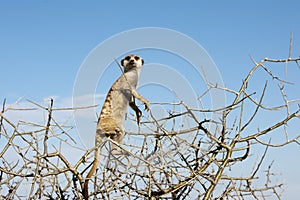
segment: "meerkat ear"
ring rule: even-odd
[[[124,59],[121,60],[121,65],[124,66]]]
[[[142,65],[144,65],[144,61],[145,60],[141,59],[142,61]]]

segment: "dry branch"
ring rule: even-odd
[[[282,183],[274,182],[274,175],[271,171],[272,163],[264,169],[268,148],[284,146],[293,142],[300,146],[300,135],[291,131],[293,125],[299,123],[299,99],[289,99],[284,88],[292,85],[274,74],[266,66],[275,63],[294,63],[298,66],[299,58],[291,58],[286,59],[271,59],[265,58],[258,62],[253,61],[254,65],[244,80],[239,90],[236,91],[207,83],[209,89],[200,96],[199,100],[209,94],[210,89],[217,89],[222,90],[230,96],[231,101],[229,105],[214,110],[193,108],[183,102],[173,103],[154,103],[163,106],[172,106],[174,110],[169,111],[167,115],[158,119],[151,113],[143,118],[138,131],[127,132],[126,139],[122,145],[117,144],[126,154],[117,156],[109,155],[107,149],[109,144],[115,141],[108,140],[102,145],[101,160],[97,173],[91,180],[90,191],[90,197],[96,199],[239,199],[251,198],[255,199],[280,198]],[[8,105],[4,99],[0,119],[0,138],[1,142],[0,155],[0,186],[2,199],[82,199],[81,189],[80,185],[84,183],[85,174],[92,161],[91,154],[96,149],[83,150],[72,137],[74,133],[73,124],[61,123],[55,118],[55,113],[79,109],[87,109],[91,107],[73,108],[55,108],[52,99],[47,107],[31,101],[33,107],[24,109],[15,109],[14,104]],[[8,117],[10,112],[25,112],[33,109],[46,113],[47,117],[45,122],[14,121]],[[272,84],[277,84],[281,101],[277,106],[270,107],[264,104],[268,87]],[[271,77],[272,81],[262,87],[262,93],[258,92],[261,88],[251,92],[248,87],[255,78],[255,74],[260,67],[265,74],[266,80]],[[274,114],[283,109],[287,111],[280,114],[281,120],[264,123],[265,129],[253,129],[262,112]],[[253,162],[253,167],[249,174],[243,177],[234,172],[246,162]],[[262,147],[265,149],[257,162],[253,161],[251,154],[253,149]],[[207,117],[209,113],[222,113],[220,120],[216,121]],[[78,160],[73,160],[66,155],[66,149],[77,153]],[[268,139],[275,135],[282,135],[280,143],[273,143]],[[190,127],[183,122],[189,121]],[[260,184],[263,179],[265,184]],[[213,125],[214,129],[209,128]]]

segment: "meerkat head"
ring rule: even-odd
[[[140,56],[133,54],[129,55],[128,55],[123,59],[121,60],[121,64],[124,68],[126,72],[127,71],[133,68],[138,68],[142,67],[143,63],[144,65],[144,61]]]

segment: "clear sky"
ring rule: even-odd
[[[168,0],[160,1],[85,1],[60,1],[56,0],[22,1],[0,1],[0,101],[7,97],[8,102],[13,102],[22,97],[40,102],[45,97],[54,96],[64,99],[71,99],[73,92],[74,83],[80,67],[91,51],[98,45],[112,36],[131,29],[147,27],[158,27],[171,29],[185,34],[201,45],[208,53],[218,68],[225,84],[227,87],[237,89],[241,82],[252,65],[249,54],[257,60],[267,57],[274,58],[286,58],[288,54],[290,33],[293,32],[293,56],[297,58],[300,54],[300,21],[299,1],[293,0],[281,1],[277,0],[263,1],[254,0],[250,1],[172,1]],[[296,194],[300,186],[300,171],[294,166],[299,166],[299,147],[292,145],[283,149],[287,156],[280,157],[277,166],[289,186],[284,199],[297,199]],[[161,56],[155,56],[153,52],[142,51],[145,61],[173,65],[175,61],[160,62]],[[117,75],[108,84],[102,83],[106,87],[96,89],[98,93],[103,94],[107,91],[109,85]],[[300,73],[296,69],[294,73],[287,75],[296,80]],[[300,97],[300,91],[296,90],[293,95]],[[280,164],[280,159],[285,162]],[[285,170],[288,165],[290,170]],[[272,158],[276,159],[275,153]]]

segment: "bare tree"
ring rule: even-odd
[[[291,84],[271,72],[272,67],[278,68],[284,66],[300,67],[298,63],[300,59],[290,57],[286,59],[278,60],[265,58],[258,62],[252,59],[254,65],[237,90],[220,87],[207,82],[208,89],[199,98],[199,103],[212,90],[221,90],[227,93],[230,102],[227,106],[213,110],[204,108],[192,108],[184,102],[172,103],[151,103],[171,108],[166,116],[158,118],[150,111],[149,115],[144,118],[138,130],[128,131],[124,143],[118,146],[128,153],[116,157],[107,153],[107,146],[115,141],[107,140],[102,146],[101,161],[95,176],[90,182],[90,198],[99,199],[251,199],[281,199],[282,183],[275,181],[272,169],[272,162],[266,166],[264,162],[269,148],[280,147],[293,143],[300,145],[300,135],[293,131],[300,118],[299,109],[299,99],[289,99],[286,92]],[[84,177],[90,166],[94,149],[85,150],[80,148],[70,135],[74,127],[66,122],[57,122],[54,113],[87,108],[55,108],[52,98],[47,107],[31,101],[33,107],[27,108],[15,108],[14,104],[8,106],[4,100],[0,117],[1,144],[0,151],[0,190],[2,199],[82,199],[81,186],[84,182]],[[43,122],[14,121],[8,117],[10,112],[25,112],[34,109],[47,114]],[[252,81],[265,80],[265,84],[260,88],[252,88]],[[266,104],[268,88],[272,88],[273,102]],[[78,158],[68,158],[64,148],[76,154]],[[263,117],[270,114],[277,117],[262,121]],[[212,113],[221,116],[216,120],[212,118]],[[127,120],[135,120],[134,116],[129,116]],[[274,87],[280,96],[275,96]],[[260,154],[256,149],[263,150]],[[240,170],[243,167],[243,176]],[[259,77],[254,76],[259,72]]]

